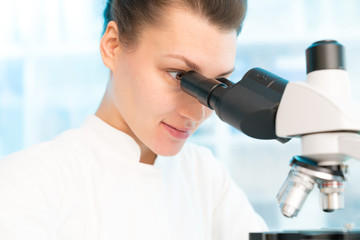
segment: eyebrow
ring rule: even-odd
[[[196,72],[200,72],[201,70],[201,68],[195,63],[185,57],[181,55],[175,54],[168,54],[165,56],[175,58],[180,60],[184,62],[190,69],[196,71]],[[232,69],[223,73],[217,76],[220,77],[225,76],[234,72],[235,68],[232,68]]]

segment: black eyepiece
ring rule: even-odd
[[[314,43],[308,48],[306,49],[306,53],[307,73],[318,70],[329,69],[340,69],[345,70],[344,47],[335,40],[321,40],[323,41],[318,41]]]

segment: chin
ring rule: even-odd
[[[160,146],[159,147],[155,147],[155,149],[154,153],[161,156],[173,156],[178,154],[181,150],[185,142],[184,142],[180,144],[179,143],[175,144],[160,144]]]

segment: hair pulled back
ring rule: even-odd
[[[119,38],[124,46],[130,46],[136,44],[142,26],[153,24],[159,24],[162,16],[167,8],[176,6],[177,7],[181,7],[201,16],[208,20],[212,24],[222,30],[236,30],[238,34],[241,30],[242,24],[245,17],[247,5],[247,0],[107,0],[106,7],[104,11],[104,33],[107,26],[110,21],[115,21],[119,30]]]

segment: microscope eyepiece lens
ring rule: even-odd
[[[330,69],[340,69],[345,70],[345,65],[344,48],[341,44],[336,41],[332,40],[324,40],[313,43],[310,47],[306,49],[306,53],[307,73],[309,73],[317,70]]]
[[[194,97],[202,104],[210,108],[211,109],[215,109],[211,106],[212,94],[216,88],[226,88],[227,86],[223,83],[213,78],[208,78],[194,71],[190,71],[185,73],[180,73],[176,77],[180,77],[181,81],[181,89],[185,92]]]

